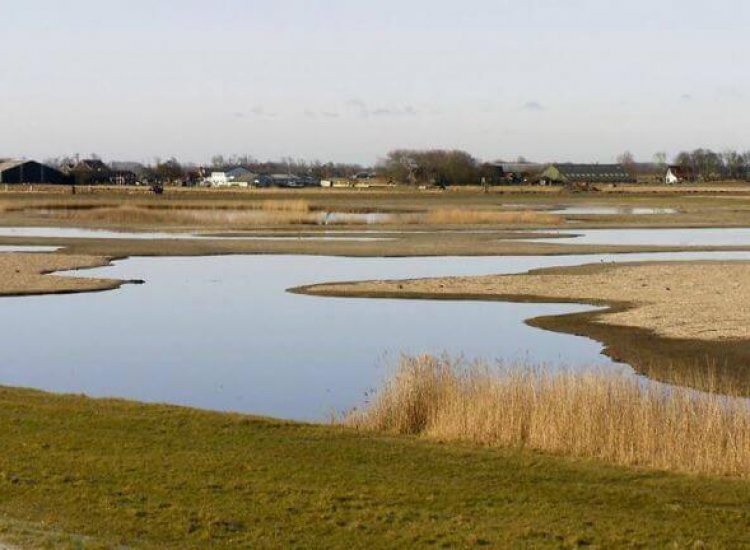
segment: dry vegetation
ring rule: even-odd
[[[101,204],[88,205],[84,203],[78,205],[58,204],[51,203],[35,206],[34,212],[53,219],[88,223],[131,224],[197,226],[233,226],[237,227],[263,225],[308,224],[317,224],[321,215],[311,212],[309,202],[300,200],[268,200],[251,203],[240,208],[234,205],[217,204],[209,205],[191,205],[188,209],[184,205],[172,203],[161,203],[156,205],[122,204],[101,205]]]
[[[691,390],[664,386],[621,374],[550,371],[531,367],[515,369],[477,364],[468,365],[443,357],[403,357],[398,370],[368,408],[350,413],[345,422],[361,429],[379,432],[420,435],[444,441],[465,441],[492,446],[519,447],[580,457],[600,459],[623,465],[635,465],[675,471],[750,477],[750,405],[746,399],[729,397],[715,392],[702,393]]]
[[[78,223],[134,225],[215,226],[230,226],[236,228],[281,225],[359,225],[364,224],[493,225],[558,225],[564,222],[564,217],[533,210],[515,211],[448,207],[428,208],[421,212],[389,212],[390,215],[375,219],[359,218],[355,214],[369,212],[373,209],[363,209],[359,207],[325,208],[320,205],[314,206],[306,198],[290,199],[271,199],[240,202],[234,201],[169,201],[147,202],[141,200],[120,202],[91,200],[6,201],[0,202],[0,212],[25,214],[59,221],[63,220]],[[327,211],[347,215],[338,219],[329,219]]]
[[[411,223],[422,223],[434,225],[492,224],[511,225],[558,225],[564,222],[563,217],[538,211],[508,211],[486,210],[451,208],[439,208],[428,211],[425,215],[413,216],[406,219]]]

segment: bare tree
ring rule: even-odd
[[[635,158],[633,154],[629,151],[626,151],[617,157],[617,162],[623,165],[626,171],[633,177],[637,177],[637,170]]]

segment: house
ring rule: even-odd
[[[67,184],[69,181],[65,174],[56,169],[34,161],[20,160],[0,160],[0,184]]]
[[[353,175],[351,179],[358,180],[370,180],[375,178],[377,176],[373,173],[362,171],[364,172],[359,172]]]
[[[106,173],[111,172],[111,168],[105,164],[102,160],[98,159],[85,159],[78,161],[73,169],[75,170],[86,171],[92,173]]]
[[[620,164],[579,164],[566,163],[562,164],[550,164],[539,176],[539,180],[544,183],[563,184],[578,184],[582,183],[586,184],[599,183],[635,183],[636,179]]]
[[[229,179],[226,172],[220,171],[213,171],[205,180],[206,184],[212,187],[224,187],[229,186]]]
[[[234,180],[238,180],[241,178],[246,178],[250,175],[254,175],[250,170],[244,167],[236,167],[225,171],[227,177],[230,181]]]
[[[204,179],[204,183],[212,187],[248,187],[255,182],[257,175],[247,170],[237,171],[236,169],[231,171],[221,172],[212,172],[210,176]],[[239,175],[232,175],[234,174],[241,174]]]
[[[75,183],[83,185],[108,184],[114,183],[118,176],[109,166],[99,159],[83,159],[73,162],[64,168],[65,172],[74,178]]]
[[[137,175],[133,172],[129,170],[118,170],[110,172],[109,182],[115,185],[134,185],[137,183],[138,179]]]
[[[231,176],[229,172],[227,174],[230,179],[230,183],[240,187],[247,187],[254,184],[259,174],[246,170],[239,175],[235,176]]]
[[[668,167],[665,178],[665,182],[668,184],[676,184],[688,181],[694,181],[695,179],[693,171],[691,168],[677,165],[673,165]]]
[[[279,187],[288,187],[293,188],[300,187],[304,187],[304,182],[299,178],[295,175],[291,174],[273,174],[270,176],[272,184],[271,185]]]
[[[494,163],[487,166],[491,169],[491,184],[520,184],[539,174],[545,169],[544,165],[535,163],[525,162],[503,163]],[[490,183],[487,179],[485,175],[485,183]]]

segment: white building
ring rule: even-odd
[[[665,182],[668,184],[676,184],[681,183],[687,181],[692,181],[693,179],[691,170],[680,166],[670,166],[667,171],[665,178]]]
[[[212,187],[249,187],[249,181],[237,181],[225,172],[212,172],[210,177],[206,178],[205,183]]]

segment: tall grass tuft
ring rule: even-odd
[[[531,367],[514,368],[477,363],[469,364],[443,357],[403,357],[396,372],[367,408],[348,414],[344,422],[359,429],[380,432],[418,435],[445,441],[463,441],[492,446],[519,447],[573,456],[599,459],[623,465],[635,465],[675,471],[750,477],[750,403],[745,399],[652,383],[631,375],[601,372],[557,371]]]

